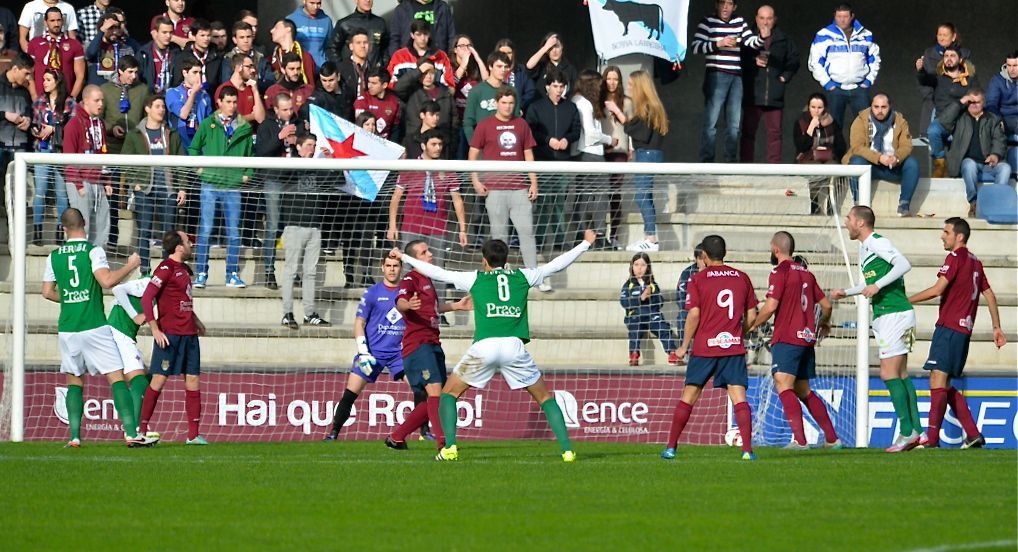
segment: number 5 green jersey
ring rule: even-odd
[[[52,252],[48,257],[43,282],[55,282],[59,292],[61,306],[58,327],[58,332],[81,332],[104,326],[107,322],[104,309],[102,287],[94,275],[95,271],[103,268],[110,269],[104,250],[83,239],[73,239],[67,241]]]

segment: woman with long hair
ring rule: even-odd
[[[827,100],[823,93],[814,93],[809,96],[807,103],[792,129],[794,146],[796,151],[796,162],[801,164],[820,163],[839,163],[846,149],[842,134],[833,117],[828,111]],[[825,188],[823,181],[811,186],[812,213],[818,213],[822,204],[826,202],[826,197],[820,197]]]
[[[648,332],[660,339],[663,347],[668,356],[667,363],[676,366],[680,361],[676,354],[677,344],[672,333],[670,325],[661,313],[663,299],[660,288],[653,276],[651,261],[647,253],[639,252],[632,257],[629,268],[629,277],[623,285],[620,294],[620,302],[625,311],[624,322],[628,330],[629,346],[629,366],[639,366],[641,337],[644,332]]]
[[[934,44],[926,49],[921,57],[916,60],[916,70],[934,77],[937,76],[938,66],[942,60],[945,49],[952,46],[957,49],[963,60],[970,60],[971,53],[969,49],[961,47],[961,39],[956,26],[950,22],[944,22],[938,26]],[[934,88],[919,83],[921,103],[921,115],[918,128],[919,136],[925,137],[933,115],[934,107],[933,100]]]
[[[601,75],[595,71],[585,69],[578,78],[575,92],[572,99],[578,110],[581,124],[580,138],[572,144],[571,152],[573,161],[592,162],[604,162],[605,147],[615,147],[618,141],[602,131],[601,121],[605,116],[601,94]],[[609,201],[608,176],[603,174],[585,174],[577,177],[576,208],[573,221],[576,232],[585,227],[593,228],[601,239],[605,237]]]
[[[625,118],[632,117],[632,100],[624,93],[622,70],[618,66],[610,65],[603,70],[602,97],[605,102],[611,102],[620,108]],[[624,128],[625,119],[621,120],[608,110],[602,122],[603,131],[618,140],[617,145],[605,151],[605,158],[606,162],[628,162],[633,153],[630,147],[630,139]],[[609,177],[611,193],[609,202],[611,242],[612,248],[621,249],[618,239],[619,228],[622,222],[621,197],[621,191],[624,180],[624,175],[614,174]]]
[[[564,46],[558,33],[553,32],[547,34],[542,41],[542,47],[535,52],[526,63],[526,68],[531,78],[536,84],[537,97],[545,97],[548,93],[541,84],[545,82],[546,76],[551,69],[556,68],[564,74],[567,80],[563,96],[568,98],[578,77],[577,69],[564,57]]]
[[[645,163],[663,163],[663,153],[662,148],[664,137],[669,131],[668,117],[649,73],[641,69],[630,74],[627,84],[632,100],[632,117],[627,118],[618,105],[614,103],[606,103],[607,109],[623,122],[635,151],[634,161]],[[636,194],[635,200],[640,210],[644,223],[644,239],[634,242],[626,248],[631,251],[658,251],[660,247],[656,233],[656,212],[653,200],[654,177],[650,175],[637,175],[634,179]]]
[[[505,84],[512,86],[517,91],[517,102],[520,110],[524,111],[535,98],[536,94],[535,86],[524,66],[520,64],[517,58],[516,49],[514,42],[507,38],[503,38],[495,43],[494,50],[499,51],[507,55],[510,60],[508,71],[505,78]]]
[[[69,95],[63,74],[60,70],[48,69],[43,75],[43,90],[33,104],[33,121],[31,132],[35,140],[35,151],[47,153],[61,153],[63,149],[63,128],[74,112],[76,105],[74,98]],[[46,199],[51,183],[56,196],[57,219],[68,206],[67,190],[61,171],[52,165],[37,165],[35,169],[35,190],[33,208],[33,245],[42,245],[43,218],[46,205]]]
[[[459,123],[454,131],[457,136],[454,143],[457,147],[454,153],[456,159],[465,160],[469,149],[469,145],[462,130],[462,123],[470,91],[478,83],[488,78],[488,71],[484,60],[479,54],[475,48],[472,40],[468,35],[460,34],[453,39],[453,49],[451,62],[454,73],[455,90],[453,92],[453,98],[458,117]]]

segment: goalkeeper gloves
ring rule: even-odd
[[[365,336],[357,336],[356,339],[358,354],[357,363],[362,373],[366,376],[370,376],[372,373],[377,362],[375,358],[370,353],[367,345]]]

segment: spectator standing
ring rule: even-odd
[[[606,104],[617,118],[624,121],[625,129],[630,138],[636,162],[647,163],[660,163],[664,162],[662,149],[664,137],[669,131],[669,123],[667,114],[653,84],[653,78],[645,71],[639,70],[631,73],[627,83],[632,95],[633,105],[633,117],[626,118],[617,105],[613,103]],[[659,251],[659,246],[656,231],[656,210],[654,204],[654,175],[641,174],[634,177],[636,192],[635,200],[640,210],[644,225],[644,239],[628,245],[626,250],[640,252]]]
[[[18,54],[13,59],[11,66],[0,77],[0,149],[0,183],[5,181],[8,166],[16,151],[27,151],[30,145],[30,130],[32,122],[32,98],[29,91],[34,65],[32,58],[25,54]],[[5,193],[0,193],[1,201]]]
[[[0,22],[0,73],[5,73],[10,67],[14,58],[19,52],[16,48],[4,46],[8,42],[7,37],[9,36],[6,30],[8,28],[4,23]],[[2,18],[3,12],[1,11],[7,8],[0,8],[0,18]],[[16,45],[16,42],[9,42]]]
[[[919,173],[918,161],[912,156],[912,138],[907,121],[902,114],[892,108],[889,98],[886,94],[876,94],[871,101],[870,108],[861,111],[851,125],[849,149],[843,158],[843,164],[870,165],[872,178],[897,182],[901,185],[897,213],[900,218],[910,216],[910,203],[918,183]],[[851,179],[851,186],[854,199],[858,199],[857,179]]]
[[[452,94],[439,78],[435,65],[427,58],[422,57],[418,61],[418,67],[406,75],[396,86],[394,93],[406,100],[406,112],[410,114],[420,113],[426,103],[435,102],[439,108],[436,127],[443,135],[443,158],[449,158],[451,146],[447,149],[444,145],[457,143],[453,138],[455,129],[460,125]],[[406,118],[405,136],[416,136],[421,133],[421,119]]]
[[[327,60],[326,53],[326,47],[329,42],[333,27],[332,19],[328,16],[322,8],[322,0],[302,0],[302,6],[297,8],[294,12],[287,16],[289,20],[293,21],[296,27],[296,39],[312,57],[318,67]]]
[[[542,42],[542,47],[529,58],[526,64],[526,68],[532,81],[535,85],[537,97],[544,97],[547,93],[547,89],[543,86],[546,81],[546,76],[551,69],[557,69],[562,72],[566,80],[566,88],[562,96],[569,98],[578,77],[578,70],[564,56],[564,46],[559,35],[555,33],[548,33]]]
[[[16,16],[8,7],[0,6],[0,28],[2,28],[3,35],[0,39],[0,52],[7,51],[11,51],[18,52],[20,47],[18,39],[19,33],[19,29]],[[6,67],[1,69],[6,72]]]
[[[456,32],[452,11],[448,3],[444,0],[401,0],[401,2],[393,11],[389,27],[391,35],[388,53],[390,57],[410,39],[412,22],[418,20],[428,21],[432,28],[430,44],[434,48],[445,51],[451,50]]]
[[[255,128],[266,118],[266,112],[262,96],[259,90],[256,72],[256,63],[254,58],[243,55],[234,55],[231,61],[233,71],[229,79],[219,86],[214,95],[218,96],[220,90],[227,85],[232,86],[238,90],[238,113]]]
[[[284,267],[281,293],[284,313],[282,324],[292,329],[298,329],[293,313],[293,288],[299,264],[304,268],[301,280],[303,311],[305,315],[303,321],[305,325],[327,327],[331,325],[317,313],[315,306],[318,267],[322,246],[322,226],[327,216],[329,186],[320,180],[321,171],[292,171],[283,194],[280,216],[283,227]],[[302,133],[296,140],[298,156],[302,158],[314,157],[316,136]]]
[[[254,76],[258,90],[266,89],[275,82],[275,78],[269,65],[269,61],[262,52],[258,51],[254,44],[255,35],[253,26],[244,21],[238,21],[232,27],[234,47],[226,52],[223,56],[221,82],[231,81],[234,71],[233,60],[238,56],[250,58],[254,66]]]
[[[211,46],[211,27],[208,21],[201,19],[196,19],[192,24],[190,30],[191,41],[183,49],[181,53],[176,59],[181,62],[189,58],[197,62],[201,69],[201,81],[203,89],[207,92],[213,93],[218,89],[223,70],[223,57]],[[179,85],[179,80],[174,83]]]
[[[72,38],[77,38],[77,32],[79,27],[75,10],[70,3],[59,0],[32,0],[24,4],[18,20],[19,45],[22,52],[28,52],[28,43],[35,38],[46,34],[45,13],[49,8],[56,7],[62,12],[67,34]],[[12,27],[11,32],[15,32]]]
[[[403,145],[405,149],[405,158],[410,159],[419,159],[423,153],[424,147],[422,140],[424,134],[436,128],[439,124],[441,108],[437,102],[429,100],[421,104],[418,109],[418,117],[414,132],[410,134],[409,129],[403,141]]]
[[[78,98],[86,82],[86,68],[84,48],[79,41],[67,35],[64,31],[63,15],[59,8],[54,7],[46,10],[44,16],[45,34],[36,37],[29,41],[27,52],[34,60],[34,85],[37,92],[43,90],[43,74],[49,70],[61,71],[70,96]]]
[[[933,88],[933,99],[935,110],[935,115],[927,130],[933,167],[931,177],[942,178],[946,176],[946,140],[954,129],[955,122],[963,114],[964,108],[961,100],[968,95],[969,91],[980,87],[974,68],[967,60],[962,58],[959,50],[954,47],[949,47],[944,50],[943,60],[938,64],[936,76],[930,76],[922,68],[922,58],[916,60],[916,76],[920,84]]]
[[[778,27],[774,9],[764,4],[757,10],[756,17],[757,34],[763,43],[756,47],[748,46],[741,50],[743,75],[743,118],[740,160],[745,163],[755,162],[756,135],[761,119],[767,125],[766,151],[767,163],[781,163],[781,156],[783,132],[782,126],[785,88],[800,67],[799,53],[791,39]]]
[[[172,21],[165,17],[160,17],[155,21],[153,30],[151,31],[152,41],[141,47],[137,55],[139,66],[139,73],[143,82],[147,83],[151,92],[155,94],[163,94],[171,87],[174,80],[174,68],[177,57],[181,55],[181,51],[171,40],[174,26]]]
[[[297,31],[295,23],[289,19],[281,19],[276,21],[270,32],[271,39],[274,45],[273,53],[270,59],[270,66],[275,75],[276,83],[284,77],[285,56],[292,53],[298,56],[301,61],[300,72],[300,79],[303,84],[313,84],[316,67],[313,57],[297,39]]]
[[[61,71],[50,69],[44,73],[41,92],[33,104],[32,134],[35,139],[35,151],[42,153],[62,153],[63,147],[64,127],[75,111],[76,101],[69,94]],[[51,186],[55,193],[57,216],[58,220],[68,205],[67,191],[61,168],[50,165],[35,165],[35,191],[33,207],[33,245],[43,245],[43,223],[47,192]]]
[[[168,90],[166,94],[166,103],[169,114],[169,121],[179,134],[185,148],[189,148],[192,140],[201,124],[212,112],[212,102],[210,96],[203,88],[201,82],[201,69],[199,63],[193,59],[181,60],[179,67],[182,78],[181,84]]]
[[[454,47],[452,60],[455,85],[454,94],[454,102],[456,106],[459,125],[455,131],[458,135],[458,146],[455,152],[455,159],[466,159],[469,145],[463,131],[462,126],[470,92],[478,83],[488,78],[487,66],[476,50],[470,37],[462,34],[454,37]]]
[[[398,141],[400,137],[397,131],[401,114],[400,103],[395,94],[389,92],[387,86],[389,79],[389,74],[385,69],[375,68],[366,72],[367,93],[358,97],[354,103],[355,117],[365,111],[371,111],[376,117],[376,127],[378,135],[388,140]]]
[[[107,181],[102,168],[95,166],[66,166],[65,176],[69,206],[78,209],[85,219],[86,233],[90,243],[105,248],[110,232],[110,207],[108,199],[113,193],[111,184]],[[78,104],[75,114],[65,126],[64,145],[64,153],[93,154],[104,154],[108,153],[107,138],[107,131],[101,115],[103,107],[103,93],[97,85],[87,85],[82,93],[82,101]]]
[[[492,238],[508,243],[510,219],[517,233],[524,265],[529,268],[537,268],[536,244],[533,229],[532,203],[538,198],[538,182],[535,173],[529,173],[526,178],[518,173],[485,173],[483,179],[476,173],[472,173],[473,186],[478,195],[484,198],[491,228]],[[534,161],[533,148],[537,146],[527,122],[516,114],[516,91],[507,84],[497,88],[494,98],[497,108],[494,116],[485,119],[479,123],[471,141],[469,160],[474,161],[482,158],[487,161]],[[544,292],[553,291],[550,284],[546,278],[538,290]]]
[[[210,36],[211,48],[221,55],[228,50],[228,38],[224,22],[217,20],[210,22]]]
[[[579,138],[572,143],[570,150],[573,161],[590,162],[604,162],[604,148],[617,146],[617,140],[602,131],[601,122],[605,117],[605,109],[600,97],[602,76],[594,70],[584,70],[578,79],[572,99],[578,110],[581,125]],[[594,229],[599,239],[605,239],[609,199],[610,194],[607,174],[591,173],[576,176],[576,200],[572,222],[574,226],[573,234],[584,228]]]
[[[183,49],[191,39],[190,27],[194,23],[194,19],[183,14],[186,9],[186,0],[165,0],[167,9],[164,13],[154,16],[150,23],[150,29],[155,30],[157,20],[161,17],[166,17],[171,21],[174,27],[172,35],[171,42],[179,48]]]
[[[79,27],[78,32],[78,39],[83,45],[91,42],[98,32],[99,24],[102,16],[110,5],[110,0],[96,0],[76,12]]]
[[[314,91],[314,81],[306,82],[302,79],[301,70],[301,60],[294,52],[284,55],[283,62],[283,75],[281,79],[267,89],[264,101],[271,104],[278,95],[285,93],[290,96],[295,110],[300,110]]]
[[[217,204],[222,202],[228,237],[226,263],[226,287],[244,288],[247,284],[238,276],[240,239],[239,233],[241,201],[240,188],[249,181],[253,170],[245,168],[206,168],[200,171],[201,189],[201,210],[197,260],[198,273],[193,286],[202,289],[208,284],[208,270],[209,242]],[[219,109],[201,123],[188,149],[189,155],[251,157],[253,150],[253,134],[251,125],[237,115],[237,90],[231,87],[224,87],[216,100]]]
[[[495,51],[487,56],[488,77],[483,81],[478,83],[470,90],[463,120],[463,129],[467,141],[471,143],[476,126],[483,120],[493,115],[497,108],[496,92],[503,86],[510,66],[510,57],[501,52]],[[514,114],[518,118],[522,113],[521,108],[516,104]]]
[[[534,158],[539,161],[570,161],[571,145],[580,139],[581,127],[580,115],[575,103],[564,98],[568,77],[555,67],[544,74],[546,92],[532,104],[526,115],[526,120],[535,139]],[[559,173],[544,173],[539,178],[541,192],[536,204],[536,220],[535,235],[542,252],[565,249],[567,241],[567,234],[565,204],[569,189],[569,177]]]
[[[703,255],[702,244],[698,243],[693,250],[693,262],[684,269],[681,273],[677,283],[676,294],[676,303],[678,307],[678,314],[676,326],[677,339],[680,343],[683,342],[685,334],[685,324],[688,316],[688,312],[685,307],[688,294],[687,286],[690,279],[699,271],[704,269],[706,265],[706,260]]]
[[[371,66],[387,66],[390,40],[388,25],[385,20],[372,12],[374,0],[355,0],[355,8],[353,12],[337,21],[326,48],[326,57],[337,64],[350,58],[351,54],[350,41],[355,31],[363,30],[370,46],[370,53],[366,59]]]
[[[716,154],[716,128],[723,109],[725,113],[724,162],[729,163],[737,162],[742,111],[743,87],[740,47],[758,47],[761,43],[759,37],[755,37],[742,17],[735,15],[737,4],[734,0],[717,0],[715,14],[705,17],[698,25],[692,44],[692,52],[705,55],[706,71],[703,89],[705,100],[705,111],[699,158],[700,162],[714,162]]]
[[[496,42],[494,49],[506,55],[509,59],[507,72],[504,78],[506,84],[513,87],[516,91],[519,99],[518,103],[521,113],[525,111],[536,96],[534,84],[525,66],[519,63],[516,53],[516,47],[512,40],[504,38]]]
[[[606,109],[605,117],[601,122],[603,131],[617,140],[616,145],[605,150],[605,162],[628,162],[634,154],[629,137],[625,130],[624,121],[632,117],[633,107],[631,98],[625,94],[621,69],[613,64],[603,69],[602,99],[606,102],[610,101],[620,108],[624,116],[620,121],[611,110]],[[610,242],[613,249],[622,249],[618,239],[619,229],[623,220],[621,191],[626,177],[620,174],[611,174],[609,178],[610,186],[609,209],[609,218],[611,230]]]
[[[354,120],[353,109],[354,98],[341,80],[341,76],[335,63],[328,61],[320,67],[318,82],[311,94],[300,109],[300,118],[306,121],[310,120],[309,105],[316,105],[346,120],[350,121]]]
[[[371,44],[368,37],[368,31],[361,29],[356,29],[350,32],[348,44],[349,56],[338,62],[337,69],[340,75],[341,85],[349,96],[355,99],[359,96],[367,94],[367,70],[381,66],[370,61]]]
[[[138,62],[134,56],[123,56],[118,63],[118,81],[104,83],[101,87],[104,99],[101,115],[109,132],[108,141],[108,153],[117,154],[121,153],[125,137],[128,131],[135,128],[145,115],[144,107],[145,101],[150,94],[147,87],[140,80],[138,76]]]
[[[1018,49],[1006,55],[1005,63],[1000,72],[991,78],[986,96],[986,110],[1001,117],[1005,128],[1005,133],[1008,143],[1008,162],[1012,170],[1012,176],[1018,178],[1018,123]]]
[[[977,184],[987,179],[998,185],[1007,186],[1012,169],[1006,161],[1006,140],[1003,123],[998,116],[985,110],[985,93],[975,89],[962,99],[967,111],[957,121],[952,137],[952,144],[947,156],[948,174],[953,177],[961,176],[965,184],[970,218],[976,215]]]
[[[154,236],[161,236],[175,228],[177,208],[185,203],[188,194],[183,188],[175,184],[174,172],[171,168],[151,166],[125,169],[122,176],[134,196],[137,230],[137,246],[141,261],[141,274],[148,274],[150,266],[150,250]],[[167,110],[164,96],[156,94],[148,97],[144,103],[145,116],[126,136],[122,151],[126,155],[186,155],[179,134],[167,124]]]
[[[808,66],[814,78],[826,92],[829,103],[829,110],[839,128],[844,128],[846,105],[850,110],[850,122],[870,104],[870,89],[875,82],[881,65],[880,48],[874,41],[872,33],[857,20],[853,8],[847,2],[836,6],[833,23],[818,31],[811,45]]]
[[[427,21],[415,20],[411,26],[411,40],[406,46],[396,51],[391,57],[387,69],[391,76],[389,88],[393,90],[397,81],[407,76],[412,82],[415,76],[411,74],[418,66],[419,61],[423,58],[429,60],[436,73],[436,80],[450,89],[455,88],[454,75],[451,62],[445,52],[428,45],[431,31],[430,25]]]
[[[125,26],[126,18],[122,10],[113,7],[108,9],[101,19],[99,32],[85,48],[85,59],[88,65],[87,78],[89,84],[101,85],[106,82],[115,82],[118,76],[119,60],[126,55],[136,56],[142,47],[132,38],[128,34]]]
[[[926,49],[922,56],[922,67],[921,71],[934,78],[938,75],[938,68],[942,61],[945,50],[949,47],[955,48],[964,60],[971,59],[970,50],[961,47],[960,40],[956,27],[953,23],[945,22],[937,27],[935,44]],[[934,93],[935,87],[924,85],[920,79],[919,89],[922,102],[918,136],[925,137],[934,113]]]

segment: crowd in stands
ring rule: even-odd
[[[185,0],[165,0],[166,11],[150,20],[150,35],[139,41],[127,33],[125,10],[103,0],[76,11],[62,0],[31,0],[17,15],[0,6],[0,175],[16,151],[304,158],[317,137],[309,135],[309,107],[317,106],[405,147],[409,158],[661,163],[669,121],[650,73],[607,66],[600,72],[571,64],[560,36],[550,32],[530,56],[507,37],[481,53],[468,35],[458,33],[448,4],[443,0],[403,0],[387,20],[373,13],[373,0],[357,0],[355,11],[333,21],[318,0],[303,0],[292,14],[271,23],[269,44],[257,44],[258,15],[245,9],[229,22],[189,18]],[[908,217],[919,174],[910,124],[888,95],[874,92],[882,66],[879,42],[847,4],[836,5],[831,23],[818,31],[809,47],[781,31],[774,8],[761,5],[752,24],[740,17],[734,0],[716,0],[716,12],[698,22],[689,49],[706,63],[700,161],[715,162],[717,125],[724,111],[721,146],[723,162],[757,162],[756,135],[761,122],[766,125],[766,163],[782,163],[784,91],[804,62],[818,87],[805,106],[790,131],[798,163],[870,164],[874,177],[901,183],[899,214]],[[325,198],[316,208],[321,243],[306,250],[308,259],[341,247],[349,287],[368,283],[372,236],[398,241],[401,236],[428,237],[434,252],[491,237],[517,240],[526,266],[536,265],[538,253],[562,249],[586,226],[597,230],[600,248],[622,248],[617,234],[622,218],[622,176],[482,175],[458,180],[406,173],[399,175],[388,209],[352,198]],[[197,236],[197,288],[206,285],[209,248],[220,239],[227,249],[227,286],[245,287],[237,266],[240,246],[260,247],[265,286],[275,289],[276,241],[296,219],[302,229],[314,221],[292,209],[291,190],[315,187],[285,171],[206,169],[189,189],[169,169],[118,170],[37,165],[34,170],[33,243],[42,244],[48,193],[55,196],[58,213],[71,204],[87,214],[90,239],[100,245],[117,242],[117,216],[122,207],[134,210],[136,244],[147,270],[149,242],[176,225]],[[974,211],[979,182],[1007,183],[1015,168],[1014,154],[1018,133],[1018,52],[1007,53],[999,73],[976,70],[954,24],[940,25],[935,42],[916,59],[914,69],[923,109],[917,133],[929,139],[934,177],[961,177]],[[635,252],[658,251],[652,176],[632,179],[645,236],[626,247]],[[303,241],[312,233],[289,231]]]

